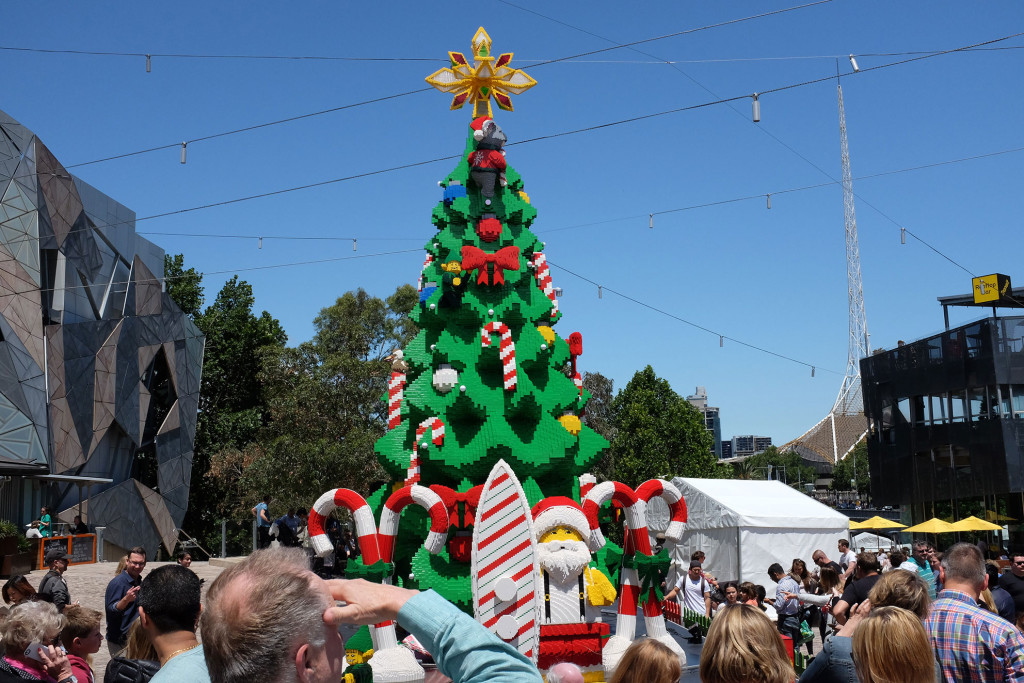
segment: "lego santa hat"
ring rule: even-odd
[[[575,501],[567,497],[561,496],[553,496],[545,499],[536,504],[532,510],[535,534],[539,538],[552,529],[561,526],[570,528],[577,532],[583,540],[590,536],[590,526],[581,506]]]
[[[478,142],[482,140],[485,136],[488,125],[489,123],[492,127],[494,124],[493,120],[488,116],[482,116],[475,119],[471,122],[471,127],[474,132],[473,133],[474,139]]]

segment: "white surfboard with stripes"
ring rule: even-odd
[[[475,617],[486,627],[533,661],[537,662],[540,614],[538,610],[540,591],[539,570],[533,533],[531,511],[520,483],[512,470],[504,460],[499,460],[493,468],[483,488],[476,513],[472,547],[472,581]]]

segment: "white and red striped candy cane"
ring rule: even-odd
[[[546,262],[546,256],[541,252],[535,252],[532,261],[534,265],[535,277],[538,286],[552,303],[552,309],[550,315],[553,319],[558,314],[559,308],[558,302],[555,294],[550,269]]]
[[[581,397],[584,389],[582,378],[580,372],[575,372],[572,380],[578,390]]]
[[[596,476],[590,473],[586,473],[579,476],[580,490],[580,498],[584,499],[597,483]]]
[[[385,563],[393,562],[396,540],[401,513],[409,504],[415,504],[427,510],[431,519],[430,531],[424,545],[430,553],[436,554],[443,548],[446,540],[449,521],[447,510],[439,495],[428,488],[417,485],[407,485],[392,494],[385,503],[377,539],[381,557]],[[378,625],[375,634],[377,650],[397,646],[398,642],[393,620]],[[391,577],[387,575],[384,579],[385,584],[391,584]]]
[[[630,531],[626,542],[632,541],[634,549],[650,556],[651,550],[646,530],[645,507],[631,487],[619,482],[606,481],[594,486],[584,498],[583,508],[591,527],[589,545],[592,552],[598,552],[606,543],[598,523],[598,513],[601,506],[612,499],[622,506],[626,515],[626,525]]]
[[[418,283],[418,292],[422,292],[424,284],[424,273],[428,266],[432,263],[434,259],[433,255],[428,252],[425,257],[425,261],[424,262],[421,270],[421,274]]]
[[[325,493],[315,502],[309,515],[308,524],[311,543],[317,555],[323,557],[333,550],[333,546],[324,529],[324,521],[336,509],[340,507],[347,509],[352,514],[363,562],[368,565],[376,563],[380,558],[375,520],[372,510],[361,495],[349,489],[338,488]]]
[[[489,347],[491,343],[491,333],[500,333],[499,356],[503,364],[504,389],[514,391],[517,384],[517,374],[514,342],[512,340],[510,328],[504,323],[496,321],[486,324],[481,332],[481,342],[483,347]]]
[[[641,484],[636,491],[637,497],[646,502],[655,497],[661,497],[669,505],[671,516],[669,525],[665,532],[665,537],[675,542],[681,542],[685,522],[687,521],[687,508],[681,492],[670,482],[660,479],[652,479]]]
[[[427,487],[416,485],[408,485],[394,492],[387,500],[381,517],[378,543],[382,559],[388,563],[393,561],[396,539],[401,513],[409,504],[415,504],[428,511],[431,521],[430,530],[424,545],[430,554],[436,554],[442,550],[446,542],[449,523],[448,511],[439,495]]]
[[[388,389],[388,422],[387,429],[392,429],[398,427],[401,423],[401,408],[406,380],[406,374],[402,372],[394,371],[391,374]]]
[[[638,499],[635,492],[627,485],[617,482],[603,482],[593,487],[585,498],[583,508],[591,527],[590,549],[595,552],[606,543],[598,525],[598,513],[601,505],[612,500],[618,502],[625,510],[628,531],[623,553],[628,553],[632,547],[643,554],[650,555],[650,548],[644,516],[644,503]],[[631,641],[635,638],[637,610],[639,602],[640,583],[636,569],[621,567],[620,576],[619,604],[615,633]]]
[[[407,477],[404,483],[405,486],[410,486],[420,481],[420,464],[418,452],[420,440],[424,437],[428,429],[431,431],[431,443],[436,446],[443,445],[445,433],[445,423],[436,417],[431,417],[422,421],[418,426],[416,432],[416,440],[407,473]]]

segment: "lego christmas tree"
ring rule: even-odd
[[[421,548],[426,515],[411,509],[405,514],[396,557],[399,578],[403,576],[403,558],[416,553],[411,568],[416,586],[436,588],[450,599],[468,605],[468,541],[473,509],[472,488],[482,485],[494,465],[502,458],[515,470],[531,505],[548,496],[578,496],[578,478],[609,443],[581,422],[588,396],[574,368],[583,343],[577,332],[565,339],[553,330],[561,317],[542,243],[530,230],[537,216],[518,173],[504,161],[504,134],[491,115],[492,98],[501,110],[512,111],[511,94],[518,94],[536,84],[526,73],[508,67],[512,54],[491,55],[491,40],[482,28],[473,36],[473,64],[460,53],[450,51],[451,67],[432,74],[426,81],[453,96],[452,110],[472,103],[474,113],[462,159],[441,183],[443,195],[430,216],[437,232],[426,244],[426,257],[419,283],[420,303],[411,315],[421,330],[409,345],[394,356],[389,391],[389,429],[374,449],[396,485],[417,483],[438,490],[450,508],[453,531],[447,552],[431,557]],[[370,500],[378,508],[386,491]]]

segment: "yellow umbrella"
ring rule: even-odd
[[[850,519],[849,528],[852,530],[856,530],[863,529],[864,527],[862,522],[858,522]]]
[[[879,516],[875,516],[859,523],[858,529],[902,529],[906,527],[906,525]]]
[[[985,521],[974,516],[970,516],[951,524],[952,531],[988,531],[1003,530],[1000,525]]]
[[[991,510],[986,510],[985,519],[990,522],[1003,521],[1016,521],[1016,519],[1005,515],[1003,515]]]
[[[911,527],[904,528],[903,532],[908,533],[925,533],[929,534],[948,533],[955,532],[953,525],[938,518],[933,518],[925,522]]]

